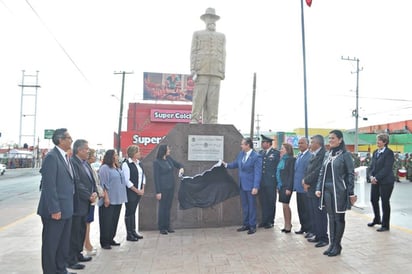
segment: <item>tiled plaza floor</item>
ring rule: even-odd
[[[346,228],[342,244],[343,248],[342,255],[335,257],[328,257],[321,254],[326,248],[316,248],[301,235],[280,233],[283,223],[281,208],[278,204],[275,228],[269,229],[260,229],[253,235],[237,232],[235,227],[177,230],[173,234],[161,235],[156,231],[141,231],[145,238],[137,242],[126,242],[124,223],[120,221],[116,239],[122,245],[111,250],[102,250],[98,245],[98,217],[92,225],[92,239],[99,251],[91,262],[87,262],[85,270],[77,270],[76,273],[97,273],[102,274],[125,273],[410,273],[412,266],[412,230],[404,227],[393,225],[390,232],[377,233],[376,229],[367,227],[366,223],[371,220],[370,215],[358,210],[349,211],[346,216]],[[0,228],[0,273],[41,273],[40,253],[41,245],[41,222],[39,217],[33,213],[15,222]],[[295,203],[292,198],[293,229],[299,230]]]

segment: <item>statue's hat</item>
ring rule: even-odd
[[[208,17],[215,20],[216,21],[220,19],[220,16],[216,15],[215,10],[214,8],[209,8],[211,7],[207,8],[205,14],[201,15],[200,18],[201,20],[205,21],[205,18]]]

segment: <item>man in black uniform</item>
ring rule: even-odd
[[[274,222],[276,206],[276,171],[277,167],[280,157],[280,152],[272,147],[272,139],[261,134],[261,142],[262,150],[259,152],[262,157],[262,176],[259,193],[259,199],[262,213],[261,222],[258,227],[270,228],[274,226]]]

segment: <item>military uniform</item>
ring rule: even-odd
[[[361,163],[360,158],[357,153],[352,153],[353,162],[354,166],[354,168],[360,167]]]
[[[369,175],[371,162],[371,158],[370,153],[367,153],[366,157],[365,157],[364,161],[362,161],[361,165],[364,166],[368,167],[367,168],[366,172],[367,174],[366,179],[367,177],[367,182],[370,183],[370,177]]]
[[[399,154],[397,153],[396,152],[394,159],[393,169],[393,173],[396,179],[396,182],[400,182],[399,177],[398,171],[401,167],[402,166],[402,162],[399,158]]]
[[[406,160],[405,163],[406,161],[405,167],[407,171],[407,179],[410,181],[412,181],[412,156],[410,153],[409,156]]]
[[[262,149],[259,153],[262,157],[262,175],[260,187],[258,195],[259,195],[259,200],[261,207],[262,218],[259,226],[268,228],[273,226],[274,222],[276,206],[276,187],[277,183],[276,178],[276,172],[280,157],[280,152],[272,147],[267,150]],[[273,140],[262,135],[262,141],[270,142],[270,144]]]
[[[362,166],[365,166],[369,168],[371,163],[371,158],[369,153],[368,153],[365,158],[363,162],[362,160]]]

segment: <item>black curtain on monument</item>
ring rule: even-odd
[[[210,207],[232,197],[239,195],[239,186],[223,165],[219,166],[215,166],[201,174],[191,177],[187,176],[183,177],[179,188],[178,197],[180,209],[187,209],[195,207],[204,208]]]

